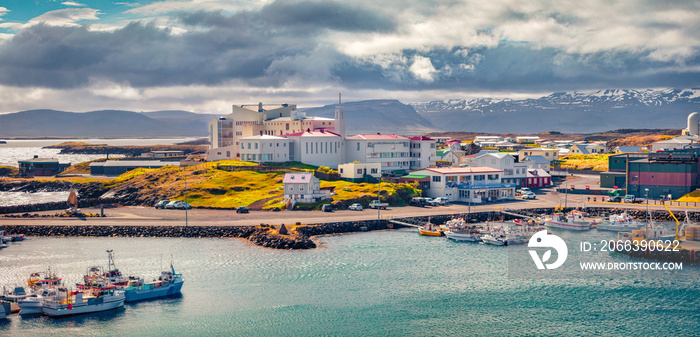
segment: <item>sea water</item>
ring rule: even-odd
[[[697,281],[698,267],[687,267],[679,274],[662,273],[656,278],[599,278],[582,276],[578,279],[515,279],[508,276],[508,254],[526,250],[527,246],[499,247],[480,244],[454,242],[444,238],[419,236],[414,228],[315,238],[321,248],[305,251],[283,251],[260,248],[239,239],[137,238],[30,238],[0,251],[0,285],[22,285],[30,273],[51,268],[70,286],[81,280],[89,265],[107,264],[107,249],[114,250],[117,267],[126,274],[157,278],[159,270],[169,268],[170,260],[185,279],[182,296],[133,304],[108,312],[63,318],[9,316],[0,322],[0,336],[104,335],[109,336],[327,336],[331,335],[366,336],[566,335],[698,335],[700,318],[700,286]],[[612,234],[593,230],[585,233],[558,232],[571,246],[579,239],[598,240]],[[605,261],[629,261],[629,257],[619,254],[604,254],[599,257]],[[581,259],[581,254],[571,254],[569,259]]]

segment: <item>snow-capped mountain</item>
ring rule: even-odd
[[[433,125],[446,131],[507,132],[530,133],[554,130],[565,132],[585,133],[624,128],[685,128],[687,114],[700,110],[700,87],[691,89],[636,90],[624,89],[609,89],[586,92],[561,92],[538,98],[521,100],[485,98],[479,99],[457,99],[411,104],[419,114],[431,121]]]

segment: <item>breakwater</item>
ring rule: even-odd
[[[45,203],[10,206],[0,206],[0,214],[6,214],[17,213],[12,217],[38,217],[38,215],[30,214],[32,212],[36,212],[54,210],[64,210],[69,208],[67,202],[64,201],[60,202],[51,202]],[[121,200],[114,198],[88,198],[79,200],[79,207],[92,207],[101,205],[105,205],[105,206],[119,203]]]

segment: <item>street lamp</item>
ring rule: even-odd
[[[378,216],[378,221],[382,220],[381,219],[380,215],[381,205],[381,197],[380,199],[381,191],[381,175],[380,173],[378,188],[377,204]]]
[[[647,188],[645,188],[645,194],[646,204],[647,220],[648,222],[649,218],[648,220],[649,215],[648,200],[648,195],[649,189]]]
[[[183,171],[184,175],[184,185],[185,203],[185,209],[186,221],[185,225],[187,228],[188,224],[188,213],[187,194],[186,175],[186,167]]]

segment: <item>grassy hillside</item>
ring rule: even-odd
[[[608,170],[608,158],[611,154],[578,154],[576,155],[570,155],[560,158],[562,170],[583,170],[606,171]]]
[[[684,202],[700,202],[700,190],[695,190],[697,191],[694,191],[685,195],[677,200],[677,201]]]
[[[113,189],[116,196],[125,198],[133,204],[151,205],[159,200],[185,200],[185,177],[187,185],[187,202],[196,207],[232,208],[242,206],[266,209],[277,207],[284,208],[283,194],[284,190],[282,181],[284,176],[282,172],[227,171],[219,169],[218,164],[235,166],[258,165],[254,163],[228,161],[226,162],[208,163],[182,168],[171,166],[155,169],[139,169],[128,172],[110,181],[107,186]],[[353,183],[342,181],[321,181],[321,187],[333,187],[337,194],[333,198],[332,202],[365,202],[376,197],[377,184]],[[414,195],[420,195],[420,191],[406,184],[382,183],[382,197],[394,205],[404,204],[407,199]],[[295,167],[300,165],[284,165]]]

